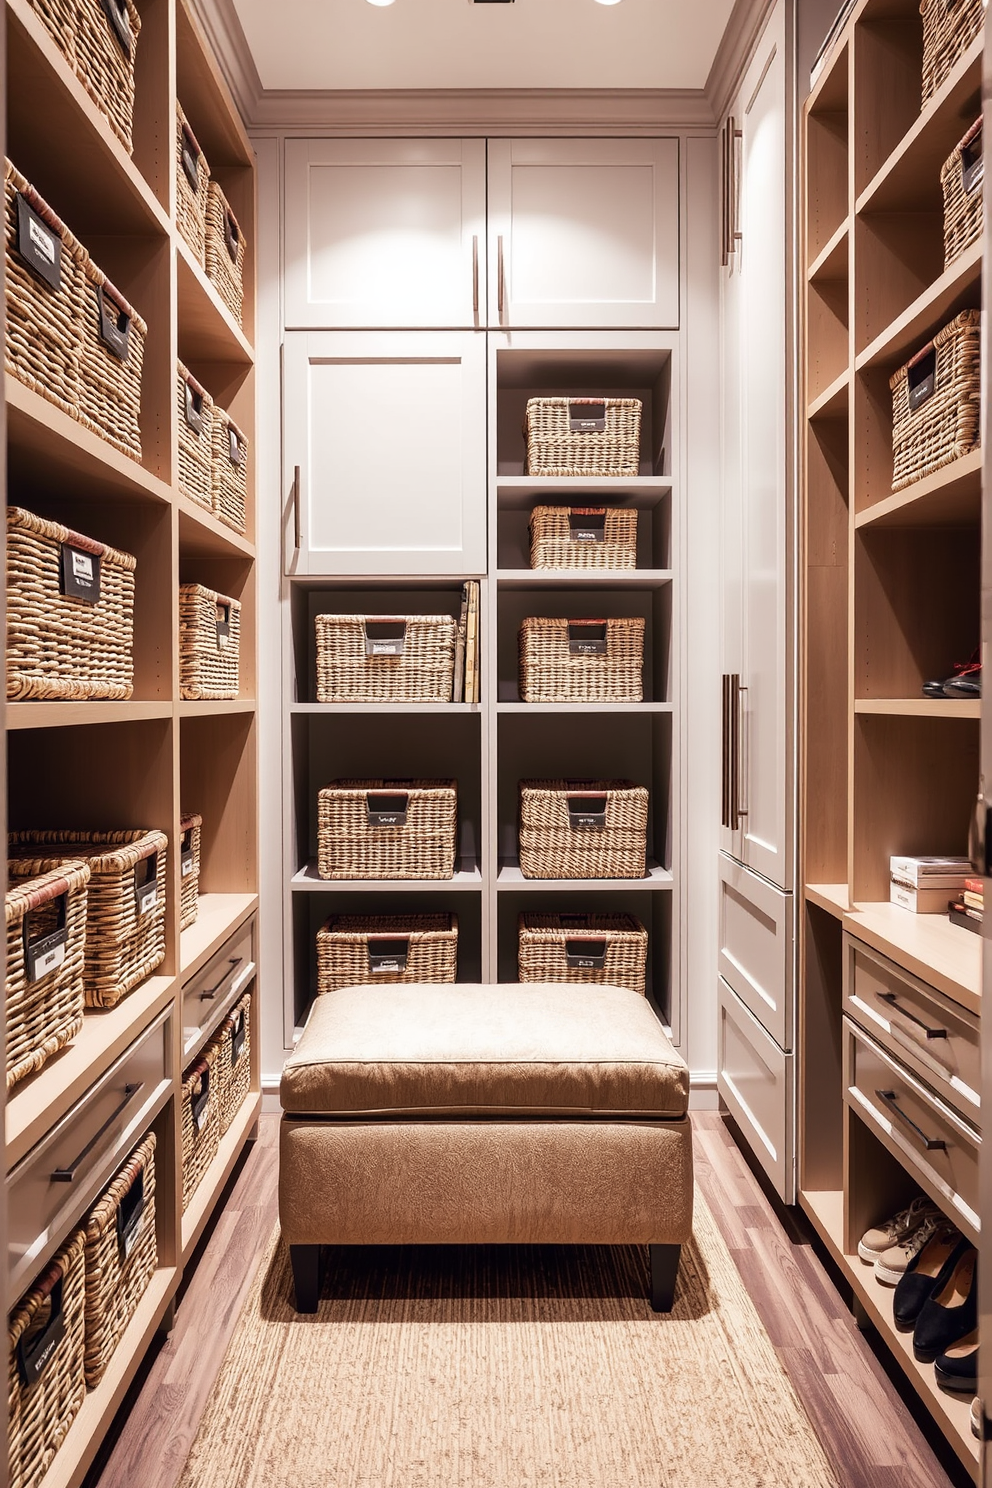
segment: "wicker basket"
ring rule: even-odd
[[[16,1305],[8,1320],[9,1365],[8,1428],[9,1488],[37,1488],[65,1438],[85,1399],[84,1352],[85,1259],[83,1230],[73,1230],[48,1267]]]
[[[183,1173],[183,1211],[188,1208],[191,1198],[218,1150],[220,1130],[220,1101],[216,1078],[217,1045],[211,1042],[183,1075],[181,1121]]]
[[[981,237],[983,226],[983,120],[979,118],[961,140],[942,168],[941,178],[944,206],[945,269],[967,248]]]
[[[209,180],[205,231],[205,265],[207,275],[239,325],[242,319],[243,299],[243,273],[245,254],[245,238],[225,196],[217,182]]]
[[[142,21],[132,0],[81,0],[77,0],[77,36],[75,46],[75,69],[78,77],[107,119],[129,154],[132,150],[132,128],[135,98],[135,54]]]
[[[85,1006],[110,1009],[160,966],[165,957],[165,929],[168,838],[160,831],[126,830],[112,832],[24,831],[10,833],[10,876],[24,879],[62,865],[69,859],[82,859],[90,868],[84,972]]]
[[[248,1096],[250,1088],[251,1034],[251,994],[246,993],[223,1021],[212,1043],[217,1055],[213,1066],[216,1079],[219,1115],[219,1135],[223,1135],[229,1128]]]
[[[457,825],[457,788],[455,780],[432,780],[338,779],[320,791],[318,801],[318,873],[323,879],[452,879],[455,869]]]
[[[85,1378],[89,1389],[98,1385],[118,1344],[154,1274],[158,1263],[155,1214],[155,1135],[150,1131],[126,1162],[90,1213],[85,1227]]]
[[[637,510],[624,508],[584,508],[540,505],[534,508],[529,522],[531,569],[596,569],[629,570],[636,568]]]
[[[527,617],[523,620],[519,633],[519,689],[523,702],[587,702],[610,701],[639,702],[644,698],[642,677],[645,622],[641,616],[612,619],[576,619]]]
[[[317,933],[317,995],[343,987],[387,983],[455,983],[457,974],[458,918],[450,913],[389,915],[332,915]]]
[[[211,474],[211,496],[214,513],[223,522],[239,533],[244,535],[246,523],[248,444],[246,437],[227,413],[215,407],[213,428]]]
[[[180,586],[180,696],[184,699],[236,699],[239,691],[240,602],[197,584],[185,584]]]
[[[196,922],[198,909],[202,816],[195,814],[183,814],[180,823],[181,837],[180,860],[181,884],[180,907],[180,930],[184,930]]]
[[[177,366],[178,418],[178,456],[179,486],[182,494],[206,509],[212,509],[212,491],[213,433],[216,411],[213,401],[209,394],[180,361]]]
[[[205,264],[205,230],[210,168],[178,100],[176,105],[177,195],[176,225],[202,268]]]
[[[133,693],[133,657],[134,557],[16,507],[7,508],[7,698],[12,699],[129,699]],[[65,572],[69,573],[69,586],[98,595],[95,601],[66,593]]]
[[[589,983],[625,987],[644,995],[646,987],[647,930],[635,917],[620,913],[525,913],[518,917],[518,975],[521,983]]]
[[[649,791],[628,780],[562,780],[521,780],[519,845],[521,875],[531,879],[628,879],[645,877]]]
[[[91,870],[82,860],[69,860],[57,868],[15,883],[6,893],[6,1086],[7,1090],[35,1071],[79,1032],[83,1024],[87,891]]]
[[[30,183],[5,159],[5,302],[6,308],[5,371],[74,418],[78,415],[84,284],[85,251]],[[50,278],[43,277],[41,269],[51,260]],[[22,248],[33,258],[22,257]]]
[[[318,702],[369,701],[451,702],[457,626],[451,615],[416,615],[404,617],[322,614],[315,618]]]
[[[985,16],[985,0],[921,0],[920,9],[923,25],[922,100],[924,107],[938,90],[957,62],[981,31]]]
[[[898,491],[973,450],[979,441],[980,389],[980,311],[970,310],[961,312],[889,380],[893,398],[893,491]]]
[[[32,10],[38,15],[72,69],[75,71],[76,39],[78,24],[78,8],[74,0],[29,0]]]
[[[527,442],[527,474],[556,477],[634,477],[639,471],[641,401],[636,399],[551,397],[528,399],[524,429]]]
[[[79,421],[123,453],[137,461],[141,459],[140,413],[142,368],[147,325],[98,267],[87,256],[84,265],[79,403]]]

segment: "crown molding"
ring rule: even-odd
[[[219,67],[231,91],[246,128],[251,126],[264,90],[246,37],[232,0],[191,0],[191,7],[201,24]]]
[[[717,50],[704,90],[714,121],[720,121],[727,112],[775,0],[736,0]]]

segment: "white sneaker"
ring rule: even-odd
[[[857,1245],[860,1259],[867,1264],[874,1264],[882,1254],[902,1241],[918,1228],[930,1215],[937,1216],[941,1213],[935,1204],[924,1195],[919,1195],[909,1206],[881,1224],[866,1231]]]
[[[954,1228],[941,1211],[937,1210],[924,1216],[921,1223],[901,1240],[880,1254],[874,1262],[875,1277],[882,1283],[893,1286],[897,1285],[904,1275],[910,1263],[932,1236],[940,1230],[950,1230]]]
[[[976,1438],[981,1439],[982,1431],[982,1408],[980,1398],[976,1396],[972,1402],[970,1414],[971,1428],[973,1434]]]

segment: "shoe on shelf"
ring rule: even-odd
[[[970,1416],[972,1434],[980,1440],[982,1436],[982,1407],[980,1398],[976,1396],[972,1402]]]
[[[980,648],[976,648],[967,662],[955,663],[951,676],[945,679],[936,679],[925,681],[922,685],[922,692],[924,696],[932,698],[973,698],[981,697],[981,682],[982,666]]]
[[[943,1389],[955,1392],[974,1395],[977,1389],[978,1355],[978,1333],[976,1329],[937,1356],[934,1362],[936,1380]]]
[[[886,1285],[895,1286],[900,1282],[912,1260],[939,1229],[946,1228],[948,1223],[942,1212],[936,1206],[932,1206],[916,1227],[909,1231],[892,1246],[878,1254],[874,1262],[874,1270],[876,1279]]]
[[[930,1363],[977,1328],[977,1249],[965,1241],[964,1247],[956,1257],[948,1260],[939,1277],[937,1283],[921,1308],[914,1328],[913,1339],[914,1355],[919,1362]]]
[[[952,1268],[969,1243],[949,1221],[946,1228],[939,1228],[908,1263],[904,1274],[896,1286],[893,1301],[893,1313],[896,1327],[907,1332],[914,1327],[923,1305],[941,1280],[945,1269]]]
[[[877,1226],[867,1229],[858,1244],[858,1255],[865,1264],[873,1264],[892,1247],[904,1241],[922,1226],[928,1218],[942,1216],[936,1204],[924,1195],[918,1195],[909,1205]]]

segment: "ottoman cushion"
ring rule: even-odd
[[[461,1117],[472,1116],[632,1117],[679,1120],[687,1115],[688,1071],[644,997],[628,989],[557,984],[407,985],[346,988],[318,996],[298,1046],[285,1065],[280,1089],[283,1110],[299,1115]]]

